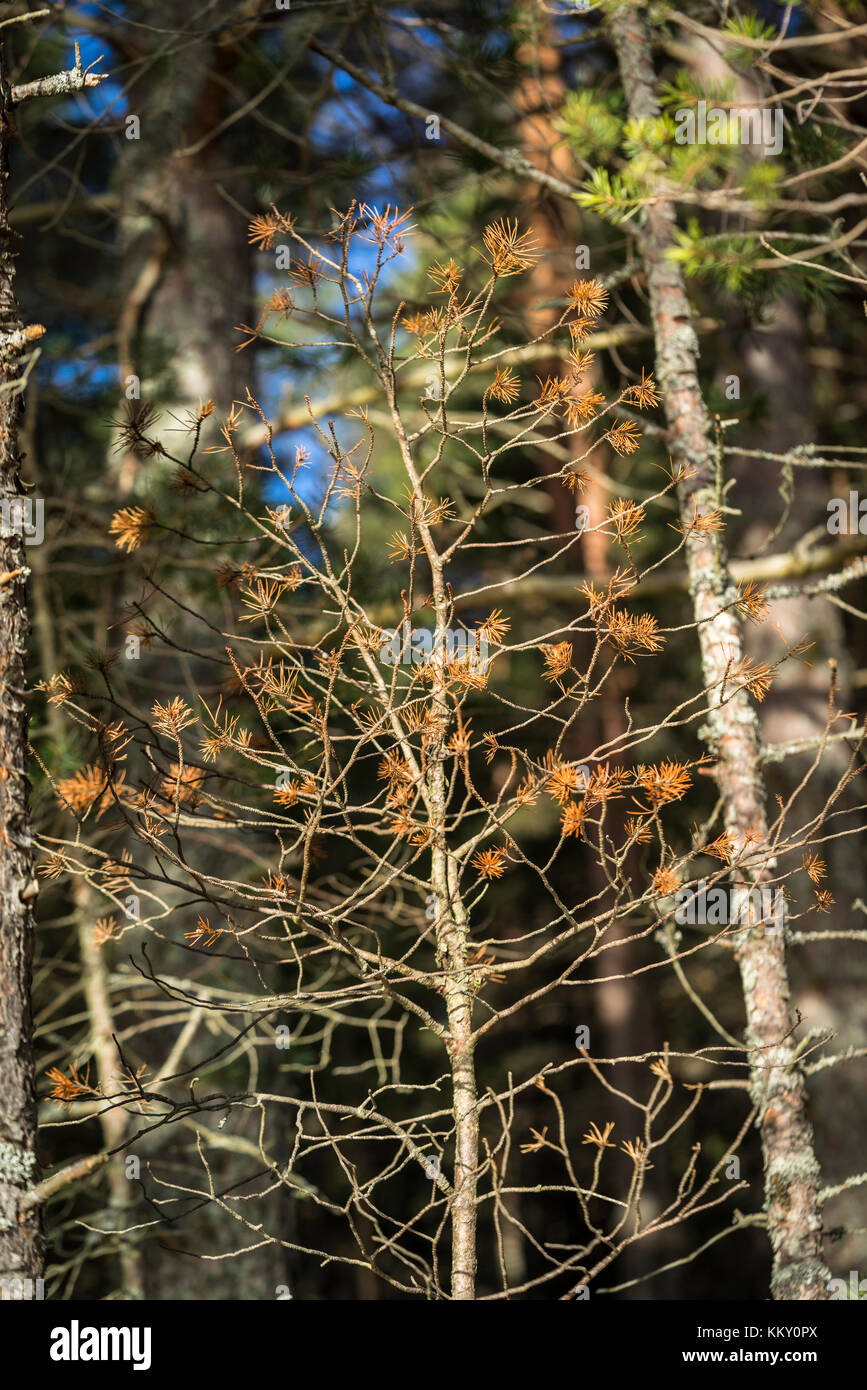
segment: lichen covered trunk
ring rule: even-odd
[[[827,1300],[830,1274],[823,1259],[819,1172],[806,1105],[806,1090],[793,1033],[783,933],[758,925],[740,933],[736,951],[745,1002],[752,1096],[757,1108],[763,1155],[767,1226],[773,1253],[772,1296],[781,1300]],[[743,656],[740,630],[732,601],[736,594],[729,575],[725,546],[719,535],[690,530],[686,546],[691,598],[700,641],[704,681],[709,690],[708,740],[717,760],[716,776],[724,805],[726,827],[734,844],[763,843],[768,837],[757,718],[746,692],[723,694],[722,680]],[[717,504],[716,464],[710,440],[710,421],[698,379],[698,346],[680,266],[666,254],[675,241],[676,213],[661,184],[659,194],[647,207],[638,239],[650,297],[658,382],[663,393],[673,463],[690,471],[677,490],[683,526]],[[610,23],[630,115],[636,121],[660,116],[648,28],[638,6],[621,6],[612,13]],[[759,885],[768,872],[767,867],[749,879]]]
[[[0,506],[8,535],[0,535],[0,1279],[35,1278],[42,1273],[42,1242],[38,1208],[22,1216],[19,1203],[37,1175],[37,1126],[30,999],[35,887],[29,822],[27,761],[26,658],[29,630],[25,585],[25,547],[20,513],[22,492],[18,440],[21,358],[30,338],[21,325],[14,289],[14,262],[8,220],[8,144],[11,131],[12,104],[5,63],[5,45],[0,41]]]

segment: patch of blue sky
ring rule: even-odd
[[[275,510],[285,505],[290,508],[293,521],[303,520],[302,502],[314,516],[318,516],[326,485],[327,471],[325,465],[330,462],[323,448],[321,440],[313,427],[276,434],[272,443],[274,456],[283,478],[271,471],[260,475],[262,501]],[[293,529],[293,538],[306,558],[317,568],[321,563],[321,555],[318,543],[306,525]],[[296,470],[296,451],[302,447],[309,458],[307,465]],[[268,452],[264,448],[259,451],[258,463],[266,469],[270,463]]]
[[[107,115],[119,118],[126,114],[127,106],[122,83],[111,75],[111,50],[104,37],[84,32],[73,32],[70,37],[67,56],[68,68],[74,67],[74,40],[79,44],[83,66],[87,68],[102,56],[103,60],[96,71],[109,73],[107,79],[97,87],[88,89],[85,93],[74,95],[63,107],[64,118],[71,123],[88,123]],[[104,17],[104,5],[82,5],[82,14]]]
[[[759,0],[757,7],[760,18],[778,31],[782,31],[783,21],[787,17],[787,22],[785,32],[787,37],[793,37],[801,31],[804,26],[806,6],[796,0],[794,4],[790,4],[788,0]]]
[[[594,7],[598,13],[594,18],[598,20],[599,5],[592,0],[561,0],[561,4],[555,11],[555,27],[559,37],[563,39],[575,39],[582,38],[594,19],[593,12]],[[598,30],[598,23],[592,23],[593,30]]]
[[[336,343],[313,347],[293,346],[290,340],[283,351],[277,347],[259,367],[259,398],[268,418],[279,418],[287,397],[287,380],[291,382],[291,399],[299,401],[309,394],[312,406],[323,393],[322,382],[332,382],[347,349]],[[322,496],[326,478],[333,464],[316,430],[311,426],[274,437],[274,450],[284,472],[291,475],[296,448],[303,447],[310,453],[310,464],[296,476],[296,492],[311,506]],[[257,296],[264,302],[275,287],[286,285],[286,275],[276,269],[276,252],[265,252],[260,258],[260,269],[256,277]],[[360,279],[375,268],[377,253],[376,245],[356,237],[349,263],[350,271]],[[382,209],[391,198],[393,207],[397,191],[386,172],[378,169],[379,176],[365,188],[363,195]],[[263,480],[263,495],[270,505],[293,504],[282,479],[270,473]],[[405,252],[386,266],[379,282],[385,290],[393,277],[406,272],[407,262],[412,263],[411,237]],[[335,287],[320,287],[319,300],[324,307],[339,317],[342,313],[342,301]],[[347,445],[355,441],[357,426],[338,417],[334,422],[338,442]],[[333,255],[335,243],[321,242],[321,250],[328,255]],[[362,336],[364,331],[359,309],[359,319],[355,326]],[[343,339],[339,326],[334,325],[334,338]],[[351,504],[334,501],[333,508]],[[310,341],[316,342],[316,335],[311,331]],[[326,429],[327,421],[319,422]]]
[[[460,29],[450,27],[446,21],[435,26],[409,8],[398,7],[389,11],[389,18],[394,21],[394,33],[400,25],[410,31],[417,47],[423,47],[424,53],[432,53],[439,57],[448,53],[450,35],[457,41],[463,38]],[[487,29],[483,37],[483,46],[487,53],[495,57],[505,53],[512,39],[506,26],[497,27],[495,7],[491,6]],[[501,9],[504,20],[508,17],[509,5],[502,5]],[[419,62],[425,62],[423,54],[418,53]],[[409,69],[403,69],[405,76]]]
[[[317,508],[324,491],[331,464],[331,460],[316,429],[312,425],[275,434],[273,441],[274,454],[281,471],[289,480],[295,471],[296,450],[302,447],[310,460],[295,473],[294,491],[310,508]],[[298,403],[308,394],[315,409],[316,398],[322,394],[322,380],[334,380],[323,367],[322,361],[299,370],[288,356],[284,361],[272,360],[259,366],[258,398],[269,420],[278,420],[287,403],[287,378],[291,378],[291,400]],[[283,478],[273,473],[263,473],[262,478],[262,495],[269,505],[296,505]],[[262,448],[258,462],[265,468],[268,464],[268,451]],[[339,440],[344,431],[343,421],[336,419],[335,430]],[[321,420],[319,425],[327,431],[327,420]],[[336,362],[336,353],[331,360]]]
[[[43,352],[39,365],[39,378],[44,385],[78,397],[84,394],[96,396],[118,387],[119,371],[117,364],[101,362],[94,359],[84,359],[75,354],[61,358],[51,356]]]

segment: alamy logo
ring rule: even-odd
[[[81,1327],[78,1320],[72,1320],[69,1327],[55,1327],[51,1333],[50,1357],[54,1361],[132,1361],[134,1370],[148,1370],[151,1365],[151,1329],[147,1327]]]
[[[859,1279],[859,1273],[855,1271],[850,1271],[848,1284],[843,1278],[832,1278],[827,1285],[830,1300],[834,1301],[847,1300],[859,1300],[867,1297],[867,1279]]]
[[[783,113],[781,108],[733,107],[729,109],[708,106],[706,101],[700,100],[695,107],[681,107],[674,112],[676,125],[675,139],[678,144],[742,145],[759,146],[765,155],[780,155],[783,143]]]
[[[737,925],[754,926],[763,924],[769,934],[782,932],[785,922],[785,898],[781,889],[735,887],[729,888],[719,886],[708,889],[706,880],[700,880],[695,887],[685,887],[677,890],[675,898],[678,905],[673,916],[679,925],[703,924],[713,926]]]
[[[23,536],[26,545],[40,544],[44,538],[44,500],[16,496],[3,498],[0,502],[0,536],[8,538],[14,535]]]
[[[828,516],[827,529],[830,534],[867,535],[867,498],[861,499],[857,491],[850,491],[848,498],[832,498],[827,503]]]
[[[35,1280],[29,1278],[25,1279],[19,1276],[6,1277],[0,1278],[0,1301],[25,1300],[30,1301],[34,1299],[44,1302],[44,1281],[41,1277]]]

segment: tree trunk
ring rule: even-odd
[[[29,822],[29,784],[27,772],[28,721],[25,700],[27,642],[30,630],[27,606],[18,425],[21,391],[22,354],[42,330],[23,329],[14,292],[14,257],[8,221],[8,151],[12,125],[12,94],[7,75],[5,43],[0,39],[0,503],[3,523],[0,539],[0,1279],[38,1277],[42,1271],[42,1233],[38,1208],[20,1218],[18,1204],[38,1174],[37,1125],[30,994],[35,884]]]
[[[561,52],[552,42],[551,21],[537,5],[535,42],[524,45],[517,55],[529,71],[515,94],[522,152],[536,167],[565,179],[576,179],[576,170],[566,143],[558,136],[554,121],[568,95]],[[548,331],[560,314],[556,304],[569,280],[575,278],[574,252],[585,236],[578,209],[528,181],[520,192],[535,239],[544,253],[532,279],[532,298],[542,304],[525,312],[528,339]],[[652,1002],[629,975],[640,965],[641,948],[632,941],[614,951],[608,950],[595,963],[600,978],[594,993],[604,1056],[630,1058],[653,1047]],[[594,468],[580,497],[590,516],[581,544],[584,572],[590,580],[602,585],[611,568],[609,537],[594,528],[604,525],[610,496],[602,481],[610,472],[610,450],[600,442],[587,460],[588,436],[580,433],[567,442],[580,469]],[[587,709],[564,743],[563,756],[581,763],[593,748],[613,743],[625,733],[622,675],[614,671],[599,701]],[[636,1112],[628,1097],[640,1094],[644,1078],[642,1065],[625,1062],[617,1068],[617,1091],[607,1102],[619,1136],[629,1134]],[[560,534],[574,528],[578,494],[572,496],[558,478],[547,484],[552,497],[552,529]],[[575,889],[584,881],[589,895],[604,895],[608,883],[601,866],[589,854],[575,864]],[[625,1279],[636,1279],[649,1269],[650,1250],[645,1242],[629,1246],[621,1258]],[[552,346],[552,358],[538,365],[538,376],[563,375],[568,370],[564,352]],[[578,663],[591,657],[594,638],[576,634],[573,640]],[[625,832],[625,817],[614,802],[608,809],[609,833]],[[604,390],[604,382],[597,362],[588,369],[582,389]],[[629,924],[610,925],[605,933],[606,946],[631,933]],[[563,461],[540,450],[536,453],[547,472],[558,473]],[[625,1299],[642,1297],[637,1286],[625,1292]],[[577,549],[570,554],[571,568],[579,564]]]
[[[819,1173],[807,1111],[804,1079],[796,1058],[783,936],[757,927],[741,933],[736,952],[746,1007],[752,1097],[757,1107],[765,1174],[765,1210],[773,1253],[772,1296],[779,1300],[827,1300],[829,1273],[823,1258]],[[699,631],[704,679],[710,691],[709,735],[725,810],[726,827],[736,844],[749,832],[767,841],[765,794],[760,770],[758,721],[745,691],[721,704],[721,681],[728,667],[742,660],[742,644],[738,621],[730,605],[735,595],[728,573],[726,549],[719,537],[691,530],[686,549],[693,608]],[[710,422],[697,377],[698,348],[681,270],[665,253],[674,242],[676,219],[672,203],[661,195],[648,206],[638,239],[650,296],[657,374],[670,431],[673,463],[692,472],[677,490],[682,519],[687,526],[695,508],[700,516],[716,504],[715,462],[709,439]],[[660,116],[648,29],[642,13],[633,5],[619,7],[609,19],[631,118],[640,121]]]
[[[178,448],[177,418],[186,416],[199,399],[215,401],[217,411],[205,426],[205,438],[216,438],[217,425],[253,381],[253,349],[239,355],[237,326],[251,318],[252,255],[243,208],[250,190],[232,168],[232,152],[217,132],[232,108],[228,81],[243,56],[238,45],[206,30],[175,55],[161,85],[141,96],[141,142],[130,141],[118,177],[127,214],[120,223],[125,292],[118,328],[120,385],[124,395],[136,377],[144,400],[156,406],[161,417],[154,432],[171,452]],[[76,894],[80,950],[99,1074],[117,1072],[117,1057],[111,1038],[111,1003],[108,981],[113,945],[95,946],[92,937],[96,905],[89,887],[79,879]],[[269,1297],[276,1282],[273,1247],[265,1246],[236,1260],[184,1268],[183,1281],[189,1297],[239,1299]],[[143,1271],[138,1267],[136,1249],[127,1246],[120,1258],[126,1296],[142,1297],[179,1282],[178,1256],[165,1243],[149,1250]],[[192,1247],[212,1250],[231,1239],[232,1220],[215,1204],[203,1207],[185,1223],[184,1237]],[[124,506],[153,486],[153,473],[129,452],[122,459],[117,478],[116,505]],[[107,1174],[112,1203],[126,1225],[134,1219],[121,1206],[134,1195],[118,1161]],[[175,25],[178,7],[167,0],[151,0],[146,13],[157,29]],[[117,1144],[130,1124],[121,1109],[103,1116],[105,1144]],[[243,1172],[243,1160],[227,1152],[221,1159],[223,1178],[228,1185]],[[113,598],[118,614],[133,596],[132,578],[122,580]],[[147,140],[147,131],[163,129],[171,111],[173,140]],[[146,657],[154,671],[160,658],[157,646]],[[108,645],[108,632],[95,636],[95,644]],[[263,1070],[273,1064],[263,1056]]]

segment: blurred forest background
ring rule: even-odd
[[[322,425],[364,405],[377,424],[377,384],[353,352],[312,353],[292,318],[251,335],[266,300],[286,282],[279,244],[261,249],[248,226],[275,206],[315,245],[352,203],[409,210],[418,231],[382,277],[386,310],[427,308],[431,262],[476,266],[482,228],[515,217],[543,251],[534,276],[505,282],[496,302],[500,344],[524,344],[558,315],[575,275],[598,277],[612,299],[595,341],[594,388],[610,396],[655,367],[641,258],[625,94],[609,32],[610,5],[460,0],[388,5],[351,0],[121,0],[59,4],[9,31],[11,80],[19,83],[72,66],[72,42],[109,77],[99,88],[19,108],[10,199],[22,317],[47,329],[30,358],[21,433],[26,486],[45,501],[45,541],[31,547],[32,685],[64,670],[133,711],[176,696],[179,668],[209,704],[232,695],[232,670],[186,650],[182,609],[161,599],[166,573],[184,576],[183,601],[220,630],[235,596],[211,586],[233,536],[231,512],[176,487],[165,461],[129,447],[129,414],[152,403],[168,451],[191,410],[213,400],[202,444],[219,444],[219,425],[249,386],[274,424],[278,459],[310,449],[306,486],[316,497],[318,444],[303,398]],[[738,145],[694,149],[678,206],[678,245],[700,343],[700,377],[725,463],[728,543],[736,577],[778,586],[768,623],[744,639],[760,660],[777,625],[790,643],[810,634],[809,662],[785,662],[759,711],[763,744],[809,751],[764,762],[770,802],[793,793],[826,726],[830,662],[836,663],[839,707],[863,722],[867,677],[863,575],[867,536],[830,536],[826,502],[858,489],[865,465],[865,283],[856,265],[867,240],[864,128],[867,9],[858,2],[645,5],[662,101],[756,102],[787,88],[785,141],[779,158]],[[45,1210],[52,1297],[273,1298],[280,1287],[306,1299],[401,1297],[364,1267],[300,1256],[297,1247],[355,1253],[349,1230],[298,1191],[279,1194],[267,1226],[286,1242],[215,1259],[252,1242],[220,1205],[197,1196],[202,1178],[191,1120],[159,1129],[130,1150],[194,1193],[164,1221],[123,1237],[154,1216],[158,1188],[130,1181],[121,1164],[60,1192]],[[76,1064],[113,1075],[113,1032],[134,1064],[161,1073],[191,1014],[149,982],[135,929],[114,941],[96,928],[111,909],[83,878],[41,877],[33,996],[43,1164],[47,1170],[124,1139],[126,1112],[66,1108],[48,1096],[48,1069]],[[674,973],[657,970],[554,996],[505,1022],[476,1058],[482,1088],[575,1054],[575,1027],[588,1024],[601,1057],[635,1056],[669,1044],[685,1053],[707,1042],[707,1021]],[[631,1249],[606,1280],[618,1298],[767,1298],[771,1250],[756,1223],[718,1240],[720,1214],[710,1210],[648,1252]],[[671,634],[649,680],[640,664],[623,664],[578,732],[573,757],[618,734],[627,709],[638,726],[657,723],[702,676],[691,618],[683,569],[666,566],[650,577],[642,603]],[[867,955],[860,941],[834,936],[788,953],[794,1003],[807,1029],[833,1035],[835,1052],[867,1046]],[[864,1173],[866,1057],[810,1076],[810,1107],[825,1188]],[[32,697],[33,820],[38,838],[71,834],[71,820],[50,785],[95,762],[91,736],[54,702]],[[501,603],[519,632],[568,612],[583,579],[603,583],[624,554],[592,531],[541,579],[505,592]],[[601,440],[589,459],[585,502],[595,524],[616,496],[638,501],[657,488],[671,448],[660,408],[642,416],[640,449],[624,456]],[[335,1103],[362,1098],[376,1075],[356,1074],[351,1032],[348,1044],[256,1042],[259,1088],[279,1092],[315,1070],[319,1092]],[[867,925],[864,841],[850,828],[824,845],[830,901],[806,922],[811,931],[853,933]],[[575,497],[556,478],[487,518],[493,542],[574,529]],[[190,948],[188,920],[153,944],[150,963],[175,985],[234,991],[245,968]],[[180,1044],[202,1062],[201,1087],[244,1088],[250,1058],[232,1042],[242,1022],[204,1013]],[[834,1275],[866,1268],[865,1186],[856,1181],[825,1205],[826,1257]],[[392,525],[386,515],[368,527],[353,581],[385,626],[398,618],[402,577],[386,559]],[[252,1192],[259,1178],[255,1131],[201,1115],[217,1185]],[[542,909],[533,877],[518,866],[490,886],[481,911],[504,940],[522,933]],[[699,956],[687,974],[725,1029],[740,1034],[744,1007],[733,960],[724,951]],[[715,1158],[745,1117],[743,1090],[725,1085],[676,1138],[680,1163],[697,1141]],[[576,1068],[566,1082],[574,1149],[589,1124],[614,1119],[630,1134],[629,1108]],[[177,531],[132,558],[115,545],[108,526],[117,510],[141,505],[175,518]],[[576,1240],[570,1195],[541,1208],[529,1189],[520,1195],[520,1221],[546,1242]],[[286,501],[273,475],[260,482],[263,431],[246,415],[236,438],[263,509]],[[741,1212],[761,1210],[764,1177],[754,1131],[741,1148]],[[556,868],[558,890],[573,898],[597,868],[578,839]],[[831,744],[808,793],[819,807],[847,766],[853,740]],[[397,494],[402,483],[399,450],[383,427],[372,460],[378,489]],[[514,698],[530,710],[550,696],[538,664],[513,657]],[[640,551],[645,567],[670,550],[674,503],[650,519]],[[516,1100],[515,1145],[552,1120],[532,1087]],[[167,634],[127,661],[123,646],[145,609]],[[456,453],[449,461],[451,495],[472,507],[479,481]],[[692,759],[701,752],[694,730],[670,731],[653,756]],[[635,971],[660,954],[652,936],[620,948],[618,969]],[[563,445],[526,448],[527,473],[560,470]],[[538,814],[529,830],[542,860],[560,833],[556,815]],[[774,42],[851,27],[846,42],[774,50]],[[481,1234],[480,1294],[494,1290],[492,1227]],[[336,499],[327,515],[334,540],[351,545],[350,510]],[[316,880],[336,887],[351,855],[316,862]],[[513,1283],[528,1277],[526,1248],[517,1240],[504,1253]],[[841,793],[857,820],[864,778]],[[557,368],[542,357],[521,369],[530,381]],[[254,845],[259,873],[269,869],[271,838]],[[674,825],[688,838],[694,813],[674,807]],[[488,729],[484,692],[474,700],[474,727]],[[841,82],[809,112],[827,71]],[[316,603],[300,604],[297,623],[314,623]],[[6,5],[9,15],[45,6]]]

